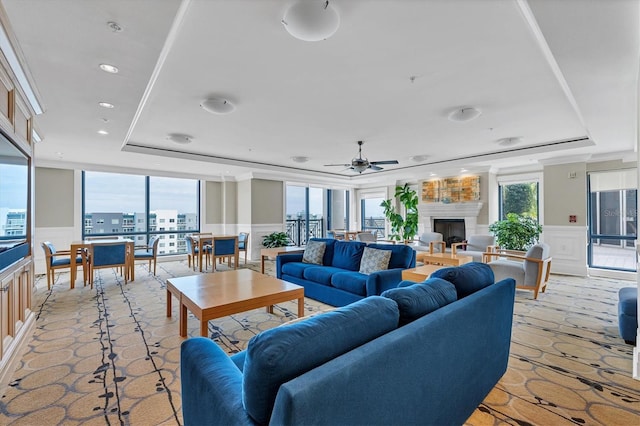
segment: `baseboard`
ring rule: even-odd
[[[35,320],[36,316],[34,312],[31,312],[14,338],[7,349],[6,354],[7,354],[0,362],[0,395],[4,395],[6,389],[17,367],[18,362],[21,360],[29,340],[33,334],[35,327]]]

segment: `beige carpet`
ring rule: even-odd
[[[193,274],[184,262],[158,263],[158,277],[150,276],[143,264],[136,267],[136,281],[126,284],[111,270],[101,270],[94,290],[80,287],[69,291],[68,274],[56,274],[57,283],[47,292],[45,277],[38,277],[34,308],[38,316],[33,339],[0,403],[0,424],[52,425],[57,424],[129,424],[136,425],[181,424],[179,366],[178,312],[174,302],[173,318],[166,318],[166,295],[164,284],[167,278]],[[618,336],[616,311],[617,289],[634,283],[609,280],[554,276],[547,292],[534,301],[531,292],[517,292],[509,371],[467,422],[473,425],[509,424],[526,425],[598,424],[609,425],[640,424],[640,382],[631,379],[632,348]],[[209,322],[211,337],[229,353],[242,350],[251,336],[295,318],[296,303],[287,302],[276,307],[273,316],[261,309]],[[306,314],[325,309],[326,305],[307,299]],[[199,323],[191,316],[188,328],[189,336],[198,335]]]

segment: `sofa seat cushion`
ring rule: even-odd
[[[333,275],[340,272],[344,272],[344,270],[339,268],[327,266],[319,266],[315,265],[305,269],[303,274],[303,278],[310,281],[321,284],[326,285],[331,285],[331,279]]]
[[[368,276],[362,273],[349,271],[350,272],[339,272],[334,274],[331,278],[331,285],[336,288],[344,290],[351,293],[363,296],[366,296],[366,284]]]
[[[353,271],[358,271],[360,267],[360,263],[366,244],[361,242],[349,241],[341,241],[337,240],[334,245],[334,253],[331,265],[335,267]]]
[[[506,278],[513,278],[518,285],[524,285],[525,274],[525,270],[523,266],[523,262],[518,260],[503,259],[499,259],[490,262],[490,266],[494,274],[494,278],[499,281]]]
[[[285,327],[277,327],[263,332],[255,336],[249,341],[243,368],[242,399],[245,410],[258,424],[268,424],[278,390],[282,384],[396,328],[398,323],[399,315],[397,304],[392,300],[377,296],[372,296],[351,304]]]
[[[476,262],[471,262],[458,267],[454,267],[444,268],[437,270],[430,275],[431,278],[441,278],[453,284],[457,291],[458,300],[462,298],[494,283],[494,274],[491,267],[487,264]]]
[[[298,278],[304,278],[304,271],[309,268],[314,267],[318,267],[317,265],[300,262],[289,262],[282,265],[282,274],[289,275]]]
[[[455,286],[449,282],[439,278],[430,278],[423,282],[404,287],[400,287],[383,292],[381,296],[389,298],[397,302],[400,312],[400,325],[404,325],[457,300],[457,294]]]

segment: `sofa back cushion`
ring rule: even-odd
[[[253,337],[249,342],[244,363],[242,393],[243,405],[248,414],[259,424],[268,424],[279,387],[284,383],[316,367],[396,328],[399,320],[398,306],[393,300],[378,296],[372,296],[341,308],[297,322],[285,327],[279,327],[265,331]]]
[[[462,298],[494,283],[495,279],[492,269],[486,264],[478,262],[472,262],[456,267],[444,268],[437,270],[430,275],[431,278],[441,278],[453,284],[456,288],[458,299]]]
[[[402,244],[369,244],[368,247],[377,249],[390,250],[392,254],[389,262],[388,269],[395,269],[399,268],[403,269],[410,268],[415,266],[415,251],[412,247]]]
[[[395,301],[398,305],[400,313],[400,325],[404,325],[457,300],[457,294],[455,286],[449,282],[439,278],[431,278],[426,281],[409,286],[396,288],[387,290],[380,295],[389,298]]]
[[[365,243],[353,241],[347,241],[335,240],[333,258],[331,262],[331,266],[347,270],[358,271],[360,267],[360,263],[364,250],[367,245]]]
[[[320,242],[325,243],[325,249],[323,257],[323,265],[331,265],[334,253],[334,245],[337,240],[330,238],[312,238],[308,241],[316,241]]]

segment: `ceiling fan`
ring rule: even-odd
[[[358,141],[359,148],[358,157],[352,159],[350,164],[327,164],[324,166],[340,166],[347,167],[352,170],[358,173],[361,173],[366,170],[369,169],[376,171],[383,170],[383,168],[378,165],[394,164],[398,164],[397,160],[370,161],[366,158],[362,158],[362,149],[363,141]]]

